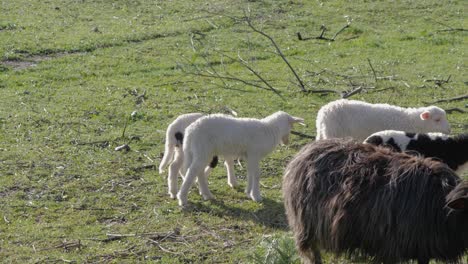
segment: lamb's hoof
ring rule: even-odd
[[[214,196],[210,193],[206,194],[202,194],[204,200],[210,200],[214,199]]]
[[[258,194],[258,195],[251,194],[250,197],[253,201],[257,202],[261,202],[262,201],[262,197]]]
[[[183,207],[187,205],[187,198],[181,197],[183,196],[179,194],[181,193],[177,194],[178,202],[179,206]]]
[[[178,196],[174,193],[170,192],[169,193],[171,199],[176,199],[177,197]]]
[[[228,184],[230,187],[235,189],[235,188],[239,187],[239,186],[238,182],[231,182],[233,183],[228,183]]]

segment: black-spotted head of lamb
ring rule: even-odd
[[[396,151],[404,151],[410,154],[423,155],[421,156],[437,159],[445,163],[459,174],[468,169],[468,133],[450,137],[444,134],[438,133],[409,133],[402,131],[386,130],[372,134],[363,142],[375,145],[380,145],[391,148]]]

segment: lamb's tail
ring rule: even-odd
[[[166,136],[165,150],[164,153],[163,158],[160,164],[159,169],[159,173],[162,174],[169,163],[171,161],[172,161],[174,156],[176,144],[173,137],[171,137],[171,133],[169,131]]]
[[[187,170],[191,164],[193,159],[193,153],[191,150],[191,137],[189,134],[185,139],[184,145],[183,146],[184,160],[183,165],[181,169],[183,175],[185,175]]]

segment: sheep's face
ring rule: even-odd
[[[438,107],[434,106],[433,106],[426,108],[420,115],[421,120],[422,120],[425,131],[423,132],[439,132],[447,134],[450,134],[451,130],[450,125],[447,120],[446,112],[442,109]]]
[[[271,123],[275,125],[279,131],[279,133],[280,143],[286,145],[289,143],[289,135],[294,124],[297,123],[304,125],[304,119],[297,117],[292,116],[283,111],[279,111],[275,113],[264,119]]]
[[[295,123],[298,123],[305,126],[304,119],[301,118],[288,115],[288,122],[287,120],[288,126],[287,124],[288,129],[287,130],[283,135],[281,139],[281,143],[285,145],[289,144],[289,135]]]
[[[468,211],[468,181],[464,181],[457,185],[456,188],[449,193],[446,198],[448,207],[455,210],[466,211],[464,212]]]

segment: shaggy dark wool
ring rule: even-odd
[[[452,210],[446,206],[446,197],[461,180],[451,169],[441,162],[391,151],[390,149],[355,142],[348,139],[317,140],[305,146],[287,166],[283,181],[283,195],[289,224],[295,236],[296,243],[305,263],[321,263],[319,248],[349,257],[362,256],[375,263],[397,263],[414,259],[421,263],[428,263],[431,258],[449,263],[460,263],[463,254],[468,248],[468,218],[466,210]]]

